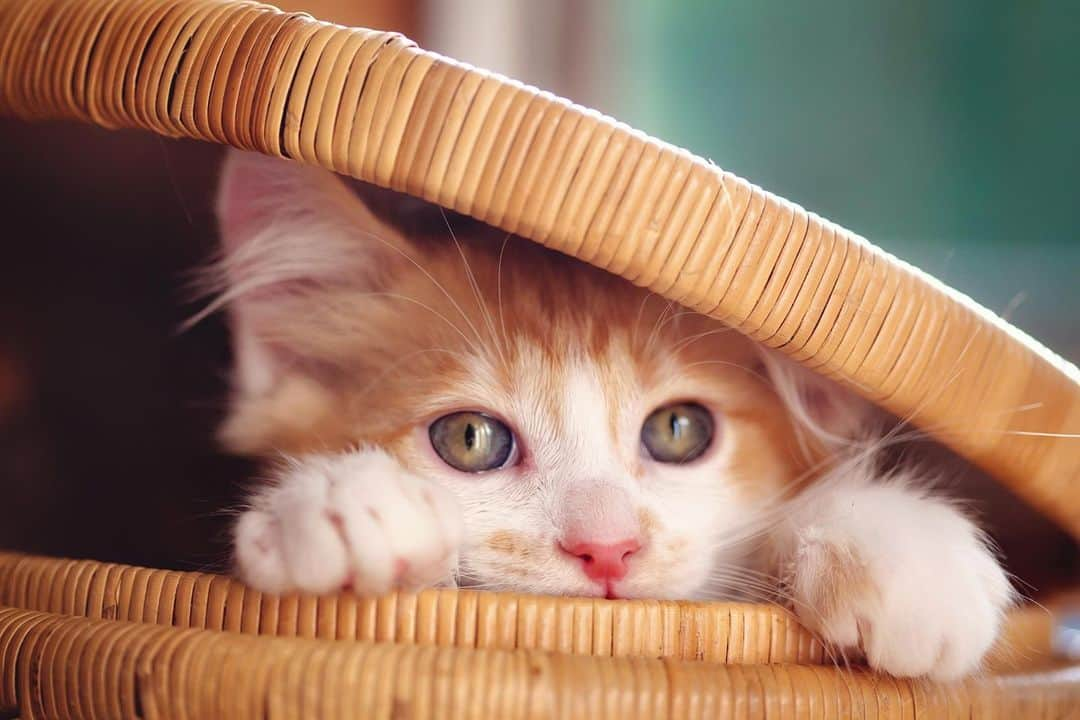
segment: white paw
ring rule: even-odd
[[[423,587],[451,581],[462,536],[461,515],[456,501],[446,489],[410,473],[382,451],[366,450],[347,454],[310,456],[293,460],[278,474],[277,483],[253,497],[252,507],[241,514],[234,529],[234,552],[238,575],[249,585],[268,592],[298,591],[323,594],[348,588],[363,594],[379,594],[397,587]]]
[[[866,503],[864,498],[855,499],[843,515],[803,529],[799,534],[789,581],[794,608],[800,619],[827,643],[847,654],[863,655],[871,667],[898,677],[926,676],[939,681],[955,680],[976,671],[998,635],[1003,612],[1011,601],[1011,589],[1004,573],[972,525],[951,507],[925,498],[887,497],[895,488],[882,488],[884,503]]]

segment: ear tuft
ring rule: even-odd
[[[395,232],[376,218],[350,189],[334,173],[288,160],[255,153],[230,150],[225,158],[216,207],[222,243],[221,279],[232,298],[261,290],[280,289],[289,282],[361,282],[374,279],[380,271],[380,261],[402,245]]]
[[[776,351],[761,348],[762,364],[777,394],[791,415],[798,429],[825,447],[834,449],[864,438],[879,429],[880,411],[873,404],[836,382],[797,363]]]

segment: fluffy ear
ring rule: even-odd
[[[838,448],[880,430],[881,412],[877,407],[841,385],[795,362],[778,352],[763,348],[761,353],[763,366],[777,394],[790,413],[798,429],[828,450]]]
[[[332,172],[261,154],[229,150],[223,167],[217,202],[217,213],[222,244],[222,279],[231,300],[287,290],[296,284],[347,282],[351,284],[374,284],[388,269],[380,262],[401,254],[405,243],[394,229],[378,220],[355,194]]]
[[[339,178],[330,172],[262,154],[229,151],[224,164],[218,193],[217,210],[222,249],[212,282],[218,299],[210,308],[228,307],[235,359],[233,408],[222,434],[227,445],[238,450],[250,450],[251,441],[238,439],[237,430],[265,423],[270,415],[292,412],[294,404],[317,405],[318,383],[302,343],[282,344],[274,329],[295,320],[296,300],[331,287],[367,290],[378,287],[403,257],[405,242],[394,229],[382,223]],[[282,409],[279,395],[292,398]]]

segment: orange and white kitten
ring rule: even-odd
[[[899,472],[883,478],[863,453],[844,458],[843,441],[878,423],[866,403],[769,352],[718,322],[671,304],[617,277],[520,239],[485,230],[460,239],[406,236],[379,220],[337,176],[288,161],[235,152],[227,159],[218,203],[223,242],[219,304],[228,306],[235,347],[234,393],[222,436],[232,450],[278,459],[235,525],[235,561],[239,577],[262,590],[379,593],[395,588],[444,584],[548,594],[628,598],[780,597],[829,643],[864,654],[872,666],[899,675],[952,679],[974,670],[996,637],[1010,585],[978,529],[957,510]]]

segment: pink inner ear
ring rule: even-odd
[[[223,279],[229,287],[230,303],[239,312],[249,313],[251,303],[284,292],[292,292],[329,283],[346,283],[357,288],[369,288],[396,258],[404,244],[391,229],[381,225],[356,195],[332,173],[288,160],[249,152],[229,151],[223,166],[217,199],[217,211],[221,242]]]
[[[267,216],[274,205],[262,200],[271,188],[270,178],[274,168],[267,163],[261,163],[250,157],[250,153],[231,152],[227,157],[223,170],[218,195],[217,211],[222,243],[226,252],[230,252],[243,242],[252,232],[269,220]]]
[[[813,418],[823,424],[827,425],[834,420],[835,406],[833,400],[825,389],[816,385],[810,385],[805,390],[805,400],[807,409]]]

